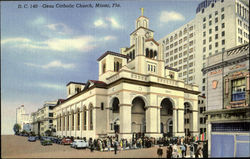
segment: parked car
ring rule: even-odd
[[[64,138],[61,140],[61,144],[66,145],[70,145],[72,142],[72,140],[68,138]]]
[[[72,148],[77,148],[75,149],[80,148],[87,148],[88,146],[88,142],[87,142],[83,140],[77,140],[79,139],[75,140],[74,139],[74,143],[73,141],[71,145]]]
[[[44,138],[46,137],[42,138],[41,141],[40,139],[41,145],[45,146],[48,145],[52,145],[52,141],[48,138]]]
[[[36,137],[34,136],[29,136],[28,139],[28,141],[33,142],[37,141],[36,140]]]

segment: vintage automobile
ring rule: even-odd
[[[61,140],[61,144],[66,145],[70,145],[72,142],[72,140],[68,138],[64,138]]]
[[[75,149],[82,148],[88,148],[88,142],[85,142],[87,141],[76,139],[78,140],[74,140],[74,141],[71,145],[72,148],[77,148]]]
[[[44,137],[40,140],[41,144],[41,145],[45,146],[48,145],[52,145],[52,141],[48,138]]]
[[[37,141],[36,140],[36,137],[34,136],[29,136],[28,139],[28,141],[33,142]]]

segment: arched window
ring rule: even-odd
[[[116,70],[118,73],[119,69],[119,62],[116,62]]]
[[[86,130],[87,126],[87,115],[86,106],[84,106],[82,113],[82,121],[83,119],[82,128],[84,130]]]
[[[62,119],[62,131],[65,131],[65,114],[63,112]]]
[[[77,115],[77,130],[80,130],[80,110],[78,108]]]
[[[119,113],[119,99],[118,98],[114,98],[112,105],[112,109],[113,113]]]
[[[145,19],[143,22],[143,25],[146,29],[147,27],[147,23]]]
[[[90,105],[89,110],[89,130],[93,130],[93,107],[94,106]]]
[[[59,131],[59,116],[57,116],[57,131]]]
[[[150,53],[150,58],[153,58],[153,50],[151,48]]]
[[[146,48],[146,57],[149,57],[149,50],[150,49]]]
[[[106,64],[104,62],[102,69],[103,69],[102,72],[105,73],[106,69]]]
[[[154,51],[154,58],[158,57],[157,56],[157,51]]]
[[[69,111],[67,114],[67,129],[69,132]]]
[[[130,59],[132,59],[132,52],[129,53]]]
[[[133,50],[133,56],[132,54],[134,60],[135,58],[135,50]]]
[[[71,114],[71,130],[74,130],[74,111],[72,111]]]

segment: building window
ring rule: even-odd
[[[91,105],[89,109],[89,130],[93,130],[93,106]]]
[[[220,27],[225,28],[225,23],[222,23],[222,26]]]
[[[216,42],[215,45],[215,47],[218,47],[218,42]]]
[[[224,10],[224,6],[222,9],[221,7],[221,12],[225,11]]]
[[[53,120],[49,120],[49,123],[53,123]]]
[[[223,38],[222,43],[222,45],[225,45],[225,40]]]
[[[49,113],[49,117],[53,117],[53,113]]]
[[[222,37],[225,36],[225,31],[222,31],[221,34]]]
[[[203,78],[203,83],[205,83],[205,78]]]
[[[212,18],[212,14],[210,14],[209,17],[210,20]]]
[[[215,26],[215,31],[218,31],[218,26]]]
[[[86,130],[87,128],[87,114],[86,107],[84,107],[83,112],[83,130]]]
[[[221,15],[221,20],[225,19],[224,18],[224,14]]]
[[[209,42],[213,41],[212,40],[212,37],[209,37]]]
[[[205,91],[205,86],[203,86],[202,89],[202,91]]]
[[[209,29],[209,34],[213,33],[212,32],[212,29]]]
[[[206,36],[206,32],[204,30],[203,35],[204,38]]]
[[[219,22],[218,21],[218,17],[215,18],[215,23]]]
[[[101,106],[101,110],[104,110],[104,103],[102,101]]]
[[[215,15],[218,15],[218,11],[215,11]]]
[[[203,29],[207,28],[206,27],[206,23],[203,24]]]
[[[203,43],[204,46],[206,44],[206,40],[204,38]]]
[[[246,100],[245,99],[245,89],[246,85],[245,82],[245,78],[239,78],[241,79],[232,80],[232,101]]]
[[[206,47],[203,47],[203,52],[206,52]]]
[[[213,49],[212,48],[212,45],[209,45],[209,50]]]
[[[207,21],[206,20],[205,16],[203,19],[203,22]]]
[[[212,21],[210,19],[209,24],[210,27],[212,25]]]
[[[215,39],[218,39],[218,34],[216,34],[215,37]]]

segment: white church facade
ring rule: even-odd
[[[178,70],[164,66],[163,48],[154,39],[154,32],[149,29],[149,19],[142,14],[140,17],[136,19],[136,26],[135,31],[130,34],[130,47],[121,49],[120,53],[108,51],[98,58],[99,66],[99,80],[89,80],[85,83],[70,82],[67,86],[67,92],[68,96],[65,101],[57,105],[54,109],[54,113],[56,128],[56,135],[61,136],[68,136],[92,138],[96,138],[118,134],[119,138],[124,138],[131,139],[133,134],[138,133],[142,133],[146,136],[153,137],[162,137],[163,133],[168,133],[174,136],[185,136],[184,129],[184,114],[190,114],[189,131],[191,135],[198,135],[198,93],[198,85],[186,85],[183,80],[178,80]]]

